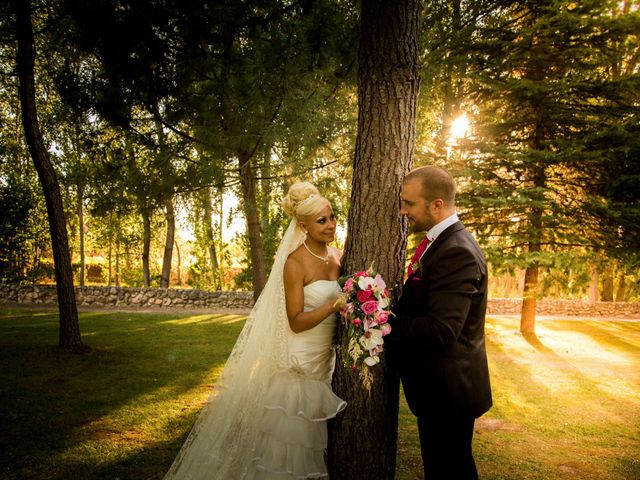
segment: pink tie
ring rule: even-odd
[[[429,238],[426,235],[418,246],[409,264],[407,272],[407,278],[412,275],[413,272],[412,265],[420,261],[422,255],[430,242]]]

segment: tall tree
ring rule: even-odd
[[[418,58],[420,1],[416,0],[364,0],[361,5],[360,43],[358,54],[358,127],[347,237],[343,263],[344,272],[353,272],[374,265],[396,292],[402,283],[406,242],[406,225],[399,213],[400,190],[404,176],[411,167],[415,133],[416,104],[419,90],[419,65]],[[373,385],[367,390],[360,381],[357,373],[339,367],[334,378],[334,387],[337,394],[348,402],[349,408],[335,422],[329,443],[331,476],[335,479],[393,479],[395,472],[399,379],[384,362],[373,368]],[[345,349],[347,341],[344,329],[339,329],[338,344]]]
[[[64,348],[76,348],[82,346],[74,288],[66,225],[62,199],[56,173],[51,162],[40,131],[35,98],[36,98],[34,75],[35,56],[35,46],[31,15],[31,2],[27,0],[15,0],[18,38],[18,46],[17,65],[22,113],[22,119],[26,140],[42,186],[48,213],[54,260],[60,320],[59,345]]]
[[[169,198],[165,203],[166,235],[162,269],[160,287],[163,288],[169,288],[170,283],[172,260],[172,256],[174,245],[176,223],[175,216],[175,210],[172,202]]]
[[[638,75],[632,71],[617,77],[610,74],[607,67],[612,49],[611,39],[630,36],[637,32],[638,20],[635,14],[622,20],[611,13],[617,10],[616,2],[547,0],[542,2],[516,2],[504,4],[483,21],[473,43],[466,47],[472,64],[469,77],[470,100],[476,111],[475,137],[467,143],[469,160],[459,165],[469,179],[464,186],[469,191],[462,203],[466,221],[487,244],[488,255],[493,264],[520,267],[526,271],[520,327],[522,333],[535,333],[535,310],[542,268],[555,268],[563,258],[601,248],[596,240],[599,222],[590,206],[591,185],[602,183],[602,176],[584,174],[610,156],[606,149],[593,149],[593,137],[627,123],[638,111]]]
[[[76,77],[74,83],[81,91],[91,92],[89,104],[116,123],[133,128],[132,113],[141,110],[149,113],[166,128],[189,144],[180,157],[185,164],[200,163],[201,169],[192,168],[189,189],[193,190],[217,184],[208,174],[216,170],[227,173],[227,185],[236,186],[246,218],[255,296],[259,294],[266,277],[258,201],[260,162],[278,142],[294,138],[304,146],[307,159],[313,155],[313,146],[323,142],[331,131],[340,108],[326,108],[325,104],[335,97],[343,78],[350,70],[350,42],[353,22],[349,3],[333,0],[310,2],[268,1],[257,4],[227,0],[212,4],[207,2],[171,3],[148,0],[140,2],[124,1],[125,7],[114,8],[112,2],[100,0],[88,4],[78,0],[65,0],[73,19],[74,42],[98,60],[92,74]],[[196,148],[206,154],[199,159],[185,152]],[[217,163],[218,168],[210,168],[205,161]]]

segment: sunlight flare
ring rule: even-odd
[[[470,127],[470,123],[465,112],[454,120],[451,125],[450,132],[450,139],[453,141],[463,138],[469,133]]]

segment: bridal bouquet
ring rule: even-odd
[[[384,336],[391,332],[391,327],[387,322],[389,315],[391,315],[389,294],[382,276],[368,271],[361,271],[340,281],[342,288],[342,295],[346,303],[339,311],[344,324],[347,328],[348,344],[347,350],[343,356],[344,366],[350,366],[355,370],[363,363],[370,367],[380,362],[379,354],[383,351]]]

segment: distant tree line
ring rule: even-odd
[[[330,197],[345,224],[354,154],[357,105],[358,4],[346,1],[193,2],[44,0],[31,2],[36,53],[36,99],[43,137],[59,178],[77,284],[98,279],[110,284],[170,286],[172,268],[187,255],[197,258],[187,275],[192,285],[208,288],[248,288],[260,292],[285,221],[275,202],[293,179],[310,178]],[[421,19],[421,89],[418,107],[414,165],[436,163],[451,169],[459,180],[459,213],[485,246],[494,275],[521,275],[526,300],[522,326],[531,325],[536,295],[581,295],[597,281],[601,299],[634,299],[639,295],[638,261],[640,168],[638,74],[640,59],[638,1],[434,1],[423,4]],[[16,17],[11,2],[0,7],[1,68],[0,87],[0,276],[3,281],[35,282],[53,274],[53,262],[43,198],[21,127],[16,64]],[[246,220],[246,235],[233,244],[221,241],[223,196],[228,193],[238,196],[240,213]],[[185,211],[194,240],[187,245],[176,236],[177,211]],[[451,137],[451,124],[465,113],[470,129],[460,138]],[[233,284],[228,275],[230,264],[240,256],[245,266]]]

